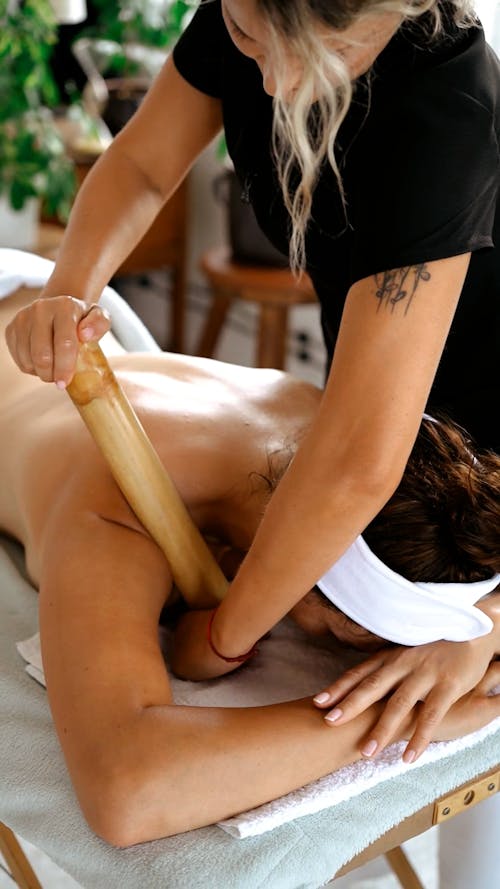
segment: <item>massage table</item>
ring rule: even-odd
[[[421,885],[399,847],[401,842],[426,830],[434,822],[448,819],[485,797],[484,808],[492,808],[487,822],[499,818],[500,726],[470,747],[456,751],[438,762],[412,767],[333,806],[287,821],[262,834],[239,839],[215,825],[123,850],[113,849],[93,835],[83,818],[73,792],[51,720],[45,691],[27,672],[14,643],[32,636],[37,631],[37,595],[25,578],[22,549],[7,538],[0,538],[0,848],[20,889],[37,889],[40,885],[16,840],[15,833],[32,842],[86,889],[140,889],[258,889],[316,889],[335,877],[382,853],[388,853],[389,861],[406,889],[416,889]],[[127,349],[152,350],[159,349],[129,308],[113,293],[108,296],[115,332]],[[265,654],[239,674],[251,676],[254,669],[256,688],[272,682],[272,667],[282,672],[278,657],[284,634],[298,632],[287,627],[273,634]],[[218,688],[232,687],[226,704],[242,703],[237,687],[241,679],[236,675],[210,684]],[[211,701],[208,684],[200,683],[200,703]],[[472,849],[462,849],[463,855],[479,876]],[[321,683],[315,682],[306,692],[301,686],[290,697],[315,692]],[[299,670],[295,655],[290,671]],[[486,889],[486,883],[479,878],[475,884]]]

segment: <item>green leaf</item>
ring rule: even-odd
[[[15,181],[11,184],[10,193],[10,201],[11,205],[14,210],[21,210],[24,206],[26,200],[36,194],[32,189],[26,188],[24,184],[17,181]]]

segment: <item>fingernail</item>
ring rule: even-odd
[[[60,380],[57,380],[55,384],[58,389],[62,390],[66,389],[66,385],[67,385],[64,381]]]
[[[374,754],[377,749],[377,743],[375,740],[371,740],[365,744],[365,745],[361,750],[362,755],[367,756],[365,757],[370,757]]]
[[[327,703],[330,697],[330,695],[326,692],[322,692],[313,698],[314,702],[318,704],[322,704]]]
[[[416,756],[416,751],[414,750],[407,750],[403,755],[403,761],[406,763],[410,764],[415,760]]]
[[[86,340],[90,340],[94,336],[94,332],[93,328],[88,327],[83,330],[81,334],[82,339],[88,341]]]
[[[326,722],[332,723],[336,722],[343,714],[342,710],[338,708],[336,708],[324,717]]]

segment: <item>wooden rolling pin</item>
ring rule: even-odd
[[[93,342],[80,346],[75,374],[67,390],[109,466],[116,481],[128,502],[141,522],[165,554],[172,572],[175,584],[188,604],[194,608],[212,607],[224,597],[228,583],[200,533],[194,524],[172,481],[154,449],[128,399],[113,373],[99,345]]]

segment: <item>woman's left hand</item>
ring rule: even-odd
[[[481,682],[495,653],[494,644],[490,634],[472,641],[460,643],[441,641],[410,648],[399,646],[380,650],[365,661],[349,670],[313,700],[317,706],[328,711],[324,721],[334,726],[347,723],[374,703],[389,695],[385,708],[361,750],[363,756],[372,756],[384,748],[395,736],[419,701],[423,702],[417,716],[414,730],[403,755],[405,762],[412,762],[418,758],[436,735],[437,728],[454,703]]]

